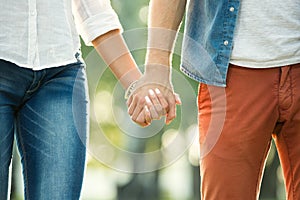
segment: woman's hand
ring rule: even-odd
[[[170,80],[170,75],[169,68],[160,65],[156,65],[146,69],[148,69],[145,73],[135,84],[134,88],[131,88],[131,94],[127,102],[128,112],[131,117],[133,121],[142,126],[150,125],[153,119],[160,119],[161,117],[166,115],[166,124],[169,124],[176,116],[176,104],[182,104],[178,95],[174,93],[173,87]]]

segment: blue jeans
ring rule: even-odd
[[[86,151],[86,136],[88,124],[88,97],[87,93],[85,69],[81,61],[64,66],[36,71],[29,69],[19,67],[12,63],[0,59],[0,168],[1,172],[0,177],[0,200],[7,200],[8,192],[9,167],[11,162],[13,142],[15,137],[22,163],[25,193],[25,199],[30,200],[72,200],[79,199],[83,179]]]

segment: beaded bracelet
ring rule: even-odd
[[[137,81],[133,81],[129,86],[125,92],[125,94],[124,98],[127,99],[128,99],[134,90],[136,85],[138,81],[136,80]]]

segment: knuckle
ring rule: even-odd
[[[167,104],[171,107],[175,107],[175,102],[176,104],[175,99],[172,100],[174,101],[169,101],[169,104]]]
[[[144,104],[145,102],[145,98],[139,95],[139,96],[136,97],[136,102],[139,104]]]
[[[162,106],[162,108],[166,110],[167,108],[168,110],[168,104],[167,103],[163,103]]]
[[[131,116],[133,114],[133,110],[129,108],[128,110],[128,114]]]
[[[131,116],[132,121],[137,122],[137,118],[135,116]]]
[[[158,118],[158,114],[156,113],[151,113],[151,118],[156,120]]]
[[[161,99],[164,98],[163,94],[161,93],[156,93],[157,97]]]
[[[169,119],[174,119],[176,116],[176,114],[174,113],[170,113],[168,116]]]
[[[139,124],[143,124],[144,122],[145,121],[139,119],[135,121]]]
[[[139,103],[144,105],[146,102],[145,98],[140,98],[139,102],[141,102]]]
[[[136,102],[140,102],[141,98],[139,95],[136,95],[134,98],[134,99]]]

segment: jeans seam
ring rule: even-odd
[[[47,80],[41,84],[41,87],[48,84],[48,83],[53,81],[54,79],[56,80],[63,79],[66,77],[61,77],[57,78],[57,76],[58,76],[62,73],[63,73],[71,68],[75,68],[76,67],[78,68],[77,72],[77,74],[81,67],[84,68],[85,65],[79,62],[75,62],[77,63],[72,63],[65,66],[63,66],[59,67],[62,69],[56,73],[55,74],[53,77],[49,78],[49,80]],[[71,77],[75,80],[77,78]]]
[[[20,127],[19,118],[17,115],[17,134],[19,139],[21,150],[22,148],[23,158],[24,160],[23,173],[24,171],[23,176],[25,177],[23,177],[25,188],[26,191],[24,195],[26,195],[26,199],[29,200],[29,193],[28,188],[29,184],[28,183],[27,162],[27,155],[25,150],[24,143],[22,139],[21,129]]]
[[[32,83],[26,92],[26,94],[30,94],[33,93],[39,89],[41,85],[41,83],[44,78],[46,74],[46,70],[42,70],[41,73],[42,74],[40,76],[36,74],[39,72],[33,72],[33,77],[34,75]],[[34,86],[36,87],[33,87]]]

